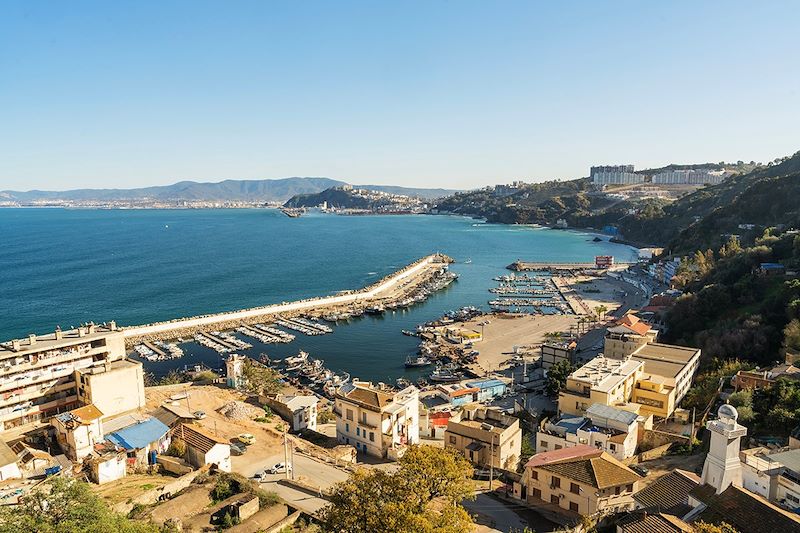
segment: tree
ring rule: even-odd
[[[377,470],[360,469],[353,473],[348,480],[336,485],[330,497],[331,505],[323,510],[321,519],[323,531],[342,533],[370,533],[376,531],[391,533],[432,532],[455,533],[467,533],[473,529],[472,520],[460,503],[463,499],[472,497],[472,486],[470,480],[472,466],[454,450],[429,447],[411,446],[399,462],[400,468],[394,473]]]
[[[743,249],[740,243],[738,236],[734,235],[730,235],[728,242],[722,246],[719,252],[720,257],[725,258],[732,257],[743,251]]]
[[[92,491],[87,483],[76,481],[61,477],[53,477],[22,498],[18,506],[3,506],[0,510],[0,533],[36,532],[41,533],[104,533],[110,531],[118,533],[158,533],[157,529],[149,524],[128,519],[123,515],[111,511],[103,500]]]
[[[565,386],[568,375],[572,373],[575,369],[574,365],[566,360],[562,360],[553,365],[547,372],[546,383],[546,392],[550,397],[557,395],[559,390]]]
[[[608,308],[604,305],[599,305],[594,308],[594,310],[599,318],[602,319],[605,314],[608,310]]]
[[[243,377],[245,381],[245,389],[249,392],[260,395],[274,394],[280,391],[282,387],[279,374],[274,370],[248,357],[245,361],[243,369]]]
[[[166,455],[183,458],[186,454],[187,449],[185,441],[179,437],[174,437],[171,441],[170,445],[166,453]]]
[[[723,522],[718,525],[714,524],[711,524],[701,521],[693,523],[693,533],[739,533],[734,527],[730,525],[725,522]]]

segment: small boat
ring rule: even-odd
[[[471,258],[469,258],[464,261],[464,264],[471,264],[472,262]]]
[[[382,314],[385,310],[384,306],[378,305],[374,305],[376,306],[370,306],[365,309],[366,314]]]
[[[433,382],[447,383],[459,381],[463,378],[463,374],[451,370],[443,369],[436,369],[428,378]]]
[[[419,378],[418,378],[416,382],[418,387],[423,388],[428,386],[429,385],[428,381],[421,377]]]
[[[409,355],[405,362],[405,367],[410,368],[430,366],[433,362],[427,357],[423,355]]]
[[[401,330],[401,333],[408,336],[416,336],[418,335],[416,332],[403,329],[405,330]]]
[[[402,378],[397,378],[396,383],[399,388],[403,389],[411,385],[410,381],[406,379],[401,377]]]

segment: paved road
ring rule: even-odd
[[[478,513],[477,522],[480,526],[478,531],[521,532],[526,526],[536,532],[552,531],[556,527],[553,523],[521,504],[516,504],[504,501],[484,493],[479,493],[475,501],[467,501],[463,502],[464,507],[472,513]]]

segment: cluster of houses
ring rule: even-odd
[[[210,434],[195,422],[197,416],[179,406],[179,402],[169,402],[150,413],[145,413],[144,376],[142,364],[126,357],[123,334],[113,322],[105,325],[89,324],[76,329],[0,343],[0,427],[3,437],[0,445],[0,481],[39,476],[69,469],[75,474],[100,484],[120,479],[130,473],[147,469],[158,463],[163,469],[182,472],[211,464],[230,472],[230,449],[228,441]],[[165,454],[176,435],[185,442],[186,457],[166,458]]]

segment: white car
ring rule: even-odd
[[[272,467],[265,470],[266,473],[271,474],[275,474],[287,472],[292,472],[292,467],[291,463],[286,464],[282,462],[276,464]]]

